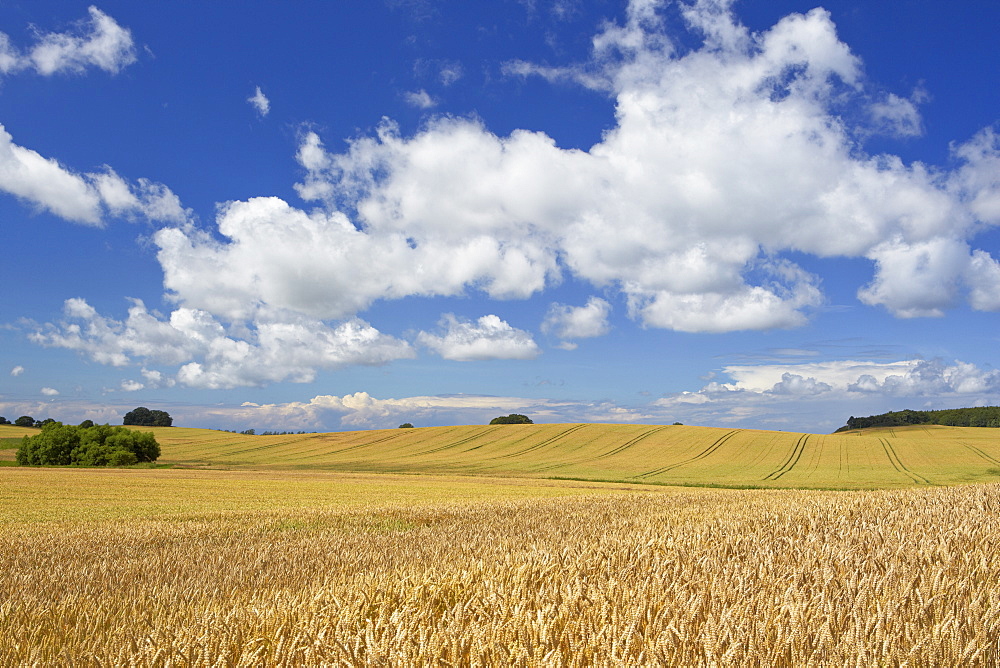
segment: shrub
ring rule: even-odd
[[[40,434],[22,439],[22,444],[15,456],[19,465],[123,466],[143,462],[153,462],[160,456],[160,447],[152,433],[133,431],[120,426],[98,425],[87,427],[64,425],[59,422],[53,422],[44,426]]]

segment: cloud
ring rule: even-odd
[[[739,392],[753,394],[816,396],[832,393],[860,393],[904,397],[964,395],[1000,392],[1000,371],[981,367],[959,360],[950,365],[940,360],[917,360],[886,362],[856,361],[849,360],[796,364],[733,365],[724,367],[723,371],[734,382],[726,383],[712,382],[700,391],[709,398],[716,393]]]
[[[500,359],[533,359],[540,354],[540,350],[528,332],[513,327],[495,315],[486,315],[473,322],[458,319],[453,314],[445,314],[439,324],[446,331],[440,336],[426,332],[420,332],[417,337],[417,343],[431,349],[445,359],[461,361]]]
[[[204,412],[197,418],[208,423],[224,423],[234,427],[242,425],[279,430],[314,430],[380,428],[394,427],[403,422],[409,422],[419,427],[443,424],[486,424],[494,417],[515,412],[527,415],[537,422],[639,422],[656,419],[657,411],[621,406],[611,402],[599,403],[503,396],[455,395],[420,396],[380,399],[362,391],[344,395],[318,395],[308,401],[277,404],[259,404],[247,402],[241,406],[197,409]],[[216,417],[207,416],[208,411]]]
[[[144,368],[140,371],[145,381],[144,386],[148,386],[153,388],[166,387],[171,387],[176,384],[176,380],[173,378],[165,376],[161,371],[154,369],[148,369]]]
[[[833,388],[828,384],[811,377],[807,379],[800,375],[786,372],[781,375],[781,380],[772,387],[770,391],[775,394],[800,395],[816,395],[831,391]]]
[[[246,318],[259,304],[319,318],[345,318],[365,309],[377,299],[396,299],[408,296],[454,296],[462,294],[468,284],[475,284],[495,298],[525,298],[544,286],[546,272],[554,270],[555,260],[541,252],[528,241],[501,242],[488,234],[420,234],[417,229],[409,230],[419,241],[402,230],[376,233],[358,229],[344,213],[304,212],[275,197],[230,203],[222,208],[217,223],[219,233],[229,241],[220,242],[210,233],[190,227],[164,228],[155,234],[166,287],[180,303],[232,320]],[[311,151],[301,160],[312,161]]]
[[[983,227],[1000,223],[1000,187],[995,176],[1000,143],[987,131],[956,147],[957,168],[948,172],[888,155],[868,156],[858,146],[894,118],[892,133],[916,131],[916,106],[900,97],[868,92],[861,62],[839,38],[826,10],[787,16],[769,30],[753,34],[737,22],[724,3],[701,1],[681,11],[691,33],[703,37],[703,45],[685,51],[664,32],[658,2],[631,3],[625,24],[609,24],[595,39],[592,61],[561,69],[561,76],[614,94],[617,124],[590,150],[561,149],[546,134],[519,129],[504,138],[491,133],[480,120],[437,116],[409,138],[388,120],[373,135],[354,138],[344,153],[330,153],[313,131],[302,136],[298,157],[305,174],[296,189],[304,200],[326,204],[328,218],[346,216],[353,254],[348,266],[391,265],[378,279],[364,283],[355,309],[380,298],[482,291],[492,298],[526,298],[556,283],[567,273],[600,288],[615,287],[624,295],[630,316],[645,325],[697,333],[799,327],[824,300],[820,279],[791,261],[788,254],[867,258],[875,264],[872,281],[858,290],[861,301],[905,317],[936,315],[967,297],[976,308],[996,308],[988,290],[996,283],[990,254],[969,244]],[[845,106],[867,110],[871,125],[847,125]],[[291,236],[311,234],[312,221],[297,213]],[[192,240],[194,254],[229,252],[227,248]],[[545,70],[523,63],[508,71],[545,76]],[[274,206],[274,216],[286,218],[291,208]],[[243,235],[236,244],[254,243]]]
[[[69,221],[96,226],[103,225],[105,216],[142,217],[156,222],[180,223],[188,217],[179,200],[166,186],[142,178],[130,185],[108,166],[99,172],[80,174],[30,149],[15,144],[9,132],[0,124],[0,189]],[[46,76],[61,73],[81,74],[92,66],[114,74],[136,60],[135,49],[130,31],[92,5],[89,20],[78,23],[72,32],[38,34],[36,43],[24,54],[12,45],[8,36],[0,32],[0,73],[13,73],[29,69]]]
[[[131,392],[137,391],[143,389],[145,386],[141,383],[133,380],[123,380],[121,383],[120,388],[122,391]]]
[[[48,396],[56,396],[60,394],[58,390],[48,387],[43,387],[40,391],[43,395]]]
[[[543,332],[564,339],[592,338],[606,335],[611,330],[608,320],[611,310],[611,304],[603,299],[596,297],[590,297],[585,306],[575,307],[557,303],[551,305],[541,327]]]
[[[873,305],[882,304],[899,317],[944,316],[944,309],[955,304],[963,274],[976,271],[976,260],[971,257],[968,245],[962,241],[940,237],[908,244],[897,237],[873,248],[867,255],[876,262],[876,276],[872,283],[858,291],[858,298],[864,303]],[[991,258],[986,254],[978,250],[979,257],[986,260]],[[982,299],[972,296],[972,302],[982,304]]]
[[[838,361],[792,364],[731,365],[723,367],[723,372],[731,378],[734,382],[714,385],[722,385],[728,390],[761,393],[770,391],[784,380],[786,375],[792,375],[844,391],[861,376],[868,376],[876,378],[881,382],[891,375],[909,374],[920,363],[919,359],[893,362],[845,361]]]
[[[52,159],[44,158],[36,152],[14,144],[11,135],[0,124],[0,189],[48,210],[66,220],[94,225],[101,225],[101,195],[84,177],[68,171]]]
[[[430,109],[437,105],[437,102],[425,90],[422,89],[405,93],[404,98],[407,103],[411,106],[420,109]]]
[[[38,327],[29,337],[40,345],[75,350],[99,363],[122,367],[140,362],[177,366],[176,382],[191,387],[214,389],[264,385],[275,382],[311,382],[319,369],[333,369],[351,365],[376,365],[414,355],[409,344],[379,332],[362,320],[354,318],[333,326],[315,320],[291,316],[273,319],[260,315],[254,321],[232,325],[229,330],[207,312],[179,307],[165,320],[148,311],[140,300],[133,300],[126,320],[118,321],[101,316],[82,298],[66,300],[64,322]],[[144,369],[144,377],[158,385],[170,385],[160,371]]]
[[[932,409],[964,406],[995,405],[1000,402],[1000,371],[960,361],[949,364],[941,360],[909,360],[881,362],[843,360],[822,363],[738,365],[723,367],[731,382],[711,382],[699,390],[668,394],[652,402],[648,411],[690,424],[717,425],[721,424],[768,429],[790,429],[813,432],[831,431],[843,425],[849,415],[867,415],[906,408]]]
[[[22,375],[25,369],[22,365],[18,365],[11,368],[10,374],[12,377],[16,377]]]
[[[439,61],[438,66],[438,77],[443,86],[449,86],[455,83],[464,76],[464,67],[457,61]]]
[[[499,413],[508,413],[523,410],[532,411],[534,406],[550,404],[546,400],[472,395],[421,396],[383,399],[374,398],[365,391],[342,396],[319,395],[306,402],[261,405],[245,402],[242,407],[246,422],[263,423],[272,425],[291,424],[300,428],[321,426],[330,423],[330,414],[338,415],[341,424],[355,428],[379,426],[396,426],[402,419],[417,424],[421,421],[439,423],[445,421],[455,424],[467,424],[484,423]]]
[[[96,67],[114,74],[136,61],[135,47],[130,30],[121,26],[112,18],[93,6],[88,8],[89,20],[80,21],[71,32],[38,34],[36,43],[23,54],[11,44],[8,35],[0,33],[0,73],[10,73],[30,69],[45,76],[61,73],[81,74],[90,67]]]
[[[171,223],[154,234],[167,297],[177,308],[165,319],[143,311],[121,323],[88,311],[80,320],[39,329],[35,341],[72,348],[112,365],[150,360],[178,366],[176,381],[200,387],[226,387],[311,378],[319,368],[383,362],[414,354],[409,344],[384,335],[356,316],[378,301],[478,293],[495,300],[528,299],[569,278],[622,297],[628,315],[641,325],[690,332],[725,332],[802,326],[824,301],[821,278],[794,262],[805,254],[819,273],[825,258],[864,258],[872,263],[873,276],[857,290],[860,302],[905,317],[937,316],[965,301],[980,310],[1000,310],[1000,263],[973,240],[1000,220],[1000,137],[989,127],[952,147],[954,161],[947,169],[909,162],[889,154],[868,155],[863,143],[875,133],[911,135],[921,130],[917,102],[881,91],[865,79],[863,63],[839,37],[827,10],[787,15],[766,31],[751,32],[733,16],[728,2],[701,0],[692,4],[632,0],[622,22],[603,25],[587,62],[546,68],[526,62],[509,63],[507,74],[565,80],[608,93],[615,101],[615,124],[589,149],[562,148],[546,133],[522,128],[500,137],[480,119],[433,116],[410,136],[388,119],[338,152],[327,149],[318,133],[302,130],[296,155],[302,174],[294,188],[304,208],[272,196],[220,205],[213,230],[189,223],[170,191],[142,181],[130,185],[111,171],[79,175],[0,134],[0,188],[70,220],[97,225],[105,215],[147,215]],[[531,335],[492,315],[470,322],[446,316],[440,333],[420,332],[416,342],[449,359],[531,359],[540,353]],[[582,307],[555,306],[544,326],[565,342],[607,327],[598,301]],[[760,391],[816,392],[843,387],[823,377],[786,369]],[[445,85],[462,74],[459,66],[430,62]],[[0,64],[15,56],[9,41],[0,43]]]
[[[873,103],[870,112],[878,128],[886,134],[908,137],[918,136],[923,133],[921,117],[914,101],[889,93],[882,101]]]
[[[54,159],[44,157],[32,150],[15,144],[11,135],[0,124],[0,189],[69,221],[102,227],[106,215],[130,218],[141,216],[154,221],[177,223],[186,219],[189,215],[182,207],[178,198],[164,185],[141,179],[134,185],[128,183],[107,166],[102,172],[79,174],[66,168]]]
[[[264,94],[259,86],[256,86],[254,94],[247,99],[247,102],[251,104],[260,116],[264,117],[267,116],[270,110],[270,101]]]

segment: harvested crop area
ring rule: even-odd
[[[410,477],[420,491],[407,493],[406,476],[348,476],[198,471],[32,471],[50,485],[74,475],[85,490],[76,501],[94,512],[69,513],[60,494],[30,493],[31,485],[0,486],[6,511],[0,518],[0,664],[97,665],[433,664],[498,665],[686,664],[691,665],[995,665],[1000,659],[1000,555],[1000,485],[848,492],[651,488],[531,481]],[[131,511],[113,498],[128,475],[155,474],[153,492],[179,475],[177,504],[143,511],[140,486],[127,487],[120,495],[136,501]],[[31,501],[35,510],[22,520],[10,509]],[[255,503],[243,503],[240,490],[257,492]]]

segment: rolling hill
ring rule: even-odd
[[[181,428],[152,428],[163,448],[160,462],[180,466],[237,467],[568,478],[676,485],[848,489],[887,488],[1000,481],[1000,430],[930,426],[878,429],[823,435],[703,427],[602,424],[543,424],[533,425],[458,426],[272,436],[252,436],[209,430]]]

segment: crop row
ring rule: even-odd
[[[276,436],[249,436],[197,430],[160,430],[164,462],[269,467],[324,468],[329,470],[536,476],[691,485],[708,484],[750,487],[868,488],[997,481],[1000,443],[995,429],[941,427],[885,430],[880,432],[822,435],[681,426],[583,424],[440,427]]]

